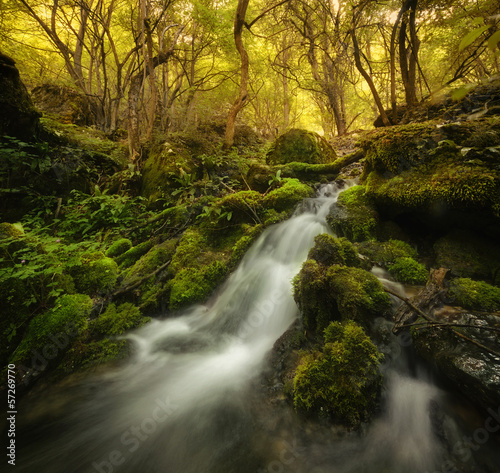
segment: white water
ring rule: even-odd
[[[325,217],[341,190],[335,184],[322,187],[318,198],[306,200],[298,214],[289,220],[266,230],[245,256],[238,268],[207,304],[193,307],[174,318],[154,321],[129,336],[136,348],[135,358],[125,367],[97,378],[76,389],[76,396],[64,391],[61,419],[43,419],[33,428],[29,444],[19,452],[18,470],[23,472],[78,473],[245,473],[266,471],[315,472],[423,473],[442,462],[429,415],[430,402],[440,394],[430,382],[408,376],[405,369],[387,368],[384,412],[361,438],[334,439],[327,431],[326,440],[320,436],[304,436],[301,424],[288,412],[281,421],[278,413],[255,405],[255,398],[248,394],[250,382],[261,373],[265,357],[277,339],[299,315],[291,291],[291,280],[298,272],[317,234],[328,232]],[[254,419],[256,411],[265,412],[260,416],[276,417],[274,430],[264,434]],[[56,394],[45,402],[52,410],[59,399]],[[403,359],[403,352],[399,350],[396,358]]]

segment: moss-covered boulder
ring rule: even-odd
[[[81,255],[79,263],[69,267],[69,274],[73,277],[77,290],[90,295],[107,293],[113,289],[117,281],[118,275],[118,265],[114,260],[106,256],[101,252],[89,252]]]
[[[280,164],[284,164],[292,162],[300,162],[314,164],[324,164],[332,162],[336,159],[336,153],[326,140],[316,133],[300,129],[292,129],[278,137],[269,150],[266,157],[266,163],[271,165]]]
[[[213,207],[212,216],[215,224],[221,220],[226,222],[231,221],[232,224],[249,223],[260,223],[260,217],[262,202],[262,196],[259,192],[247,190],[229,194],[218,200]]]
[[[40,128],[39,121],[40,114],[35,108],[33,104],[26,88],[20,79],[20,75],[13,59],[5,55],[0,52],[0,136],[6,135],[28,140],[34,138],[38,133]]]
[[[298,204],[308,197],[313,197],[315,193],[313,189],[306,184],[301,183],[298,179],[292,179],[286,178],[281,181],[281,186],[269,192],[264,198],[263,203],[264,207],[278,211],[293,211]]]
[[[500,148],[500,117],[492,117],[474,121],[442,125],[432,123],[400,126],[370,135],[364,143],[367,164],[363,178],[369,196],[373,199],[379,210],[386,215],[394,215],[411,212],[419,212],[436,225],[447,226],[452,219],[463,224],[466,218],[477,223],[482,214],[482,220],[495,219],[494,225],[499,226],[500,198],[500,171],[496,165]]]
[[[32,362],[32,366],[25,366],[39,370],[45,369],[52,360],[59,359],[79,335],[87,326],[92,304],[90,296],[81,294],[63,295],[57,300],[54,308],[33,318],[30,323],[23,339],[12,355],[10,362],[15,364]]]
[[[131,303],[125,303],[121,304],[117,307],[114,303],[110,303],[106,309],[98,318],[91,321],[89,325],[89,329],[93,336],[100,336],[111,337],[122,334],[127,331],[133,328],[136,328],[148,322],[150,318],[142,316],[140,309]]]
[[[467,309],[493,312],[500,310],[500,288],[486,283],[483,281],[475,281],[469,278],[457,278],[451,282],[448,295],[452,299],[454,303],[459,305]]]
[[[336,238],[328,233],[324,233],[314,237],[314,245],[310,250],[308,254],[308,259],[312,259],[321,265],[330,266],[336,264],[357,267],[362,266],[363,262],[359,256],[357,251],[351,242],[345,238]]]
[[[373,240],[365,241],[357,244],[356,247],[361,254],[365,256],[374,264],[387,269],[392,264],[399,258],[411,258],[415,259],[417,256],[417,252],[409,243],[399,240],[391,240],[381,242]]]
[[[358,426],[361,421],[367,420],[374,409],[381,384],[381,375],[379,371],[379,366],[382,356],[361,327],[350,320],[344,324],[334,322],[329,325],[324,332],[324,345],[321,351],[316,351],[302,355],[293,381],[293,396],[295,409],[301,411],[329,417],[348,426]]]
[[[293,281],[294,297],[301,311],[305,328],[313,332],[321,332],[331,321],[346,320],[354,320],[368,328],[375,317],[384,315],[390,306],[390,298],[383,288],[379,280],[372,274],[360,268],[335,265],[328,267],[322,266],[314,260],[307,260],[303,265],[301,270]]]
[[[402,257],[396,259],[394,262],[388,265],[389,273],[393,276],[395,280],[404,284],[419,285],[425,285],[429,273],[425,266],[410,257]]]
[[[345,237],[353,242],[358,242],[373,239],[375,239],[377,231],[378,217],[377,213],[374,209],[374,204],[367,194],[364,186],[359,185],[349,188],[340,194],[336,204],[332,205],[326,220],[336,235]]]
[[[151,249],[154,245],[154,240],[147,240],[129,249],[123,253],[114,258],[118,265],[122,268],[127,268],[131,266]]]

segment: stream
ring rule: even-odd
[[[364,425],[360,433],[349,432],[326,423],[306,421],[281,404],[275,408],[266,401],[260,380],[268,354],[276,341],[300,315],[291,293],[291,280],[298,273],[317,234],[329,231],[325,219],[330,207],[345,186],[334,184],[322,185],[316,198],[306,200],[291,219],[266,229],[247,253],[236,270],[206,304],[194,306],[173,317],[158,319],[127,335],[135,347],[133,358],[123,367],[59,386],[35,400],[29,395],[20,407],[16,471],[39,473],[206,473],[294,472],[299,473],[381,473],[490,472],[499,471],[498,438],[489,438],[477,449],[461,446],[465,435],[469,435],[482,421],[480,415],[468,423],[458,413],[464,410],[464,401],[456,398],[436,381],[436,376],[411,355],[411,349],[392,335],[390,321],[377,320],[379,332],[383,334],[388,360],[384,365],[384,386],[380,413],[370,425]]]

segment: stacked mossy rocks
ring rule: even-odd
[[[379,365],[383,357],[368,335],[373,321],[378,317],[386,315],[391,305],[391,301],[378,279],[366,269],[367,264],[350,241],[327,234],[320,234],[315,239],[315,243],[300,271],[293,281],[295,299],[301,312],[302,325],[292,329],[299,333],[304,329],[307,337],[288,349],[287,358],[294,360],[287,372],[283,373],[284,388],[298,412],[316,417],[324,417],[350,428],[358,428],[361,422],[369,420],[376,407],[382,380]],[[305,349],[297,353],[297,347]]]

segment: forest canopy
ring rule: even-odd
[[[457,94],[466,94],[468,86],[500,72],[500,11],[496,0],[406,0],[402,1],[276,0],[272,3],[261,0],[77,0],[14,0],[0,3],[0,50],[15,59],[28,88],[46,84],[69,87],[81,93],[92,114],[93,125],[111,135],[127,129],[131,156],[138,155],[140,143],[158,133],[193,130],[209,122],[233,126],[238,121],[251,125],[262,137],[271,138],[291,127],[308,128],[330,137],[369,127],[377,115],[385,125],[397,122],[403,105],[410,108],[423,100],[431,100],[453,87]],[[231,147],[232,139],[226,128],[226,146]]]

